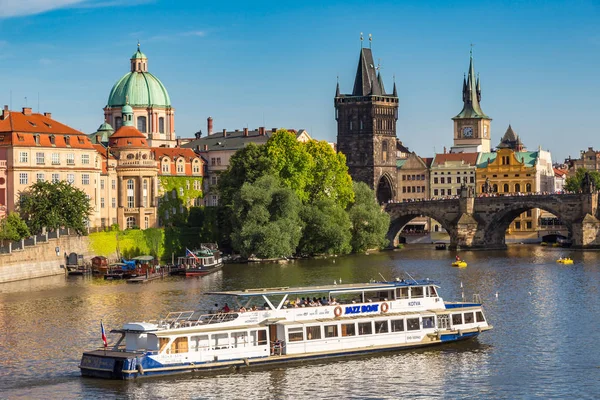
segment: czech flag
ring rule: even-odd
[[[107,347],[107,338],[105,333],[104,324],[103,326],[103,322],[101,319],[101,334],[103,343],[105,348]]]
[[[192,256],[197,262],[198,260],[198,258],[193,252],[186,248],[186,256]]]

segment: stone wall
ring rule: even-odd
[[[16,250],[9,254],[0,254],[0,284],[8,282],[55,275],[65,274],[65,269],[60,266],[65,264],[64,252],[68,254],[72,252],[79,254],[84,254],[88,259],[91,255],[89,248],[89,238],[86,236],[62,236],[58,239],[51,239],[46,243],[39,243],[35,246],[25,247],[25,250]],[[58,255],[56,250],[57,246],[59,248]]]

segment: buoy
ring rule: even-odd
[[[495,295],[496,298],[498,298],[498,292],[496,292]]]

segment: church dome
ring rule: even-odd
[[[108,107],[121,107],[128,103],[130,105],[134,107],[152,107],[150,106],[170,108],[171,104],[170,98],[165,87],[159,79],[147,71],[147,58],[145,54],[140,51],[138,43],[138,50],[133,55],[131,59],[131,71],[118,80],[113,87],[110,93],[107,104]]]

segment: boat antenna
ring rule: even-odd
[[[382,277],[383,281],[384,282],[388,282],[388,280],[380,273],[378,274]]]
[[[409,273],[405,271],[406,275],[407,274],[417,285],[418,283]]]

